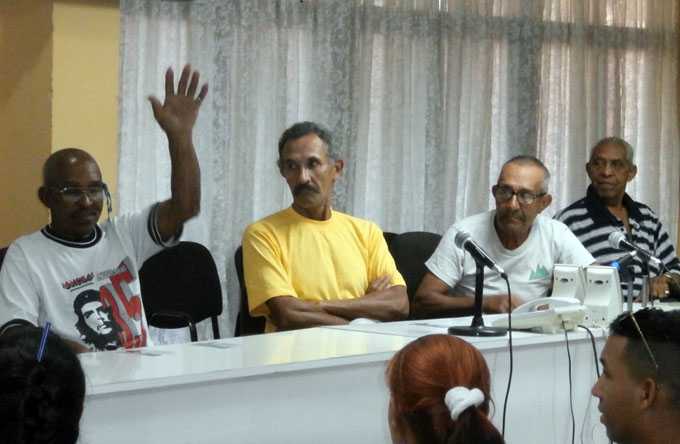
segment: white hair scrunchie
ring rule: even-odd
[[[482,391],[477,388],[469,389],[466,387],[458,386],[448,390],[445,396],[445,403],[450,411],[452,420],[457,420],[460,414],[471,406],[479,407],[484,401],[485,397]]]

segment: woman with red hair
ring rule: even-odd
[[[488,418],[490,398],[490,374],[485,360],[477,349],[462,339],[447,335],[428,335],[411,342],[396,354],[388,364],[386,375],[391,396],[389,412],[390,429],[393,443],[420,444],[504,444],[504,439]]]

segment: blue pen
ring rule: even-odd
[[[51,324],[48,320],[44,325],[40,342],[36,358],[37,362],[41,362],[43,358],[47,339],[51,325]]]

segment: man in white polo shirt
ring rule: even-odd
[[[586,265],[593,263],[593,258],[568,228],[562,223],[539,214],[550,205],[552,198],[548,191],[549,172],[540,160],[530,156],[517,156],[505,163],[496,184],[492,189],[497,209],[469,217],[453,225],[445,234],[431,258],[426,263],[428,270],[415,295],[415,311],[418,316],[427,317],[461,316],[470,314],[473,310],[476,266],[474,259],[464,250],[456,246],[454,240],[459,231],[467,232],[507,273],[511,284],[512,298],[509,306],[505,281],[494,271],[485,268],[483,311],[490,313],[506,312],[527,301],[547,295],[552,283],[552,271],[555,263]]]

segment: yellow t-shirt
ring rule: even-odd
[[[386,274],[392,276],[391,285],[406,285],[398,271],[379,227],[374,223],[334,211],[328,220],[318,221],[301,216],[292,209],[288,208],[265,218],[247,227],[243,237],[244,274],[251,316],[267,316],[267,331],[275,331],[274,327],[269,318],[269,311],[265,302],[273,297],[287,295],[310,301],[349,299],[363,296],[372,281]]]

